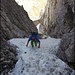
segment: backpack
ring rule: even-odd
[[[36,38],[34,37],[32,37],[32,40],[36,40]]]

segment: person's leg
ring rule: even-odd
[[[37,41],[35,39],[34,44],[35,42],[35,46],[37,46]]]
[[[31,46],[34,47],[34,42],[35,41],[31,40]]]

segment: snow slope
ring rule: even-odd
[[[40,34],[43,34],[44,33],[44,29],[41,23],[40,23],[36,26],[38,30],[39,35]]]
[[[13,45],[17,46],[18,60],[15,66],[15,67],[11,73],[8,74],[11,75],[74,75],[74,71],[65,63],[57,57],[56,57],[55,53],[56,54],[60,41],[60,39],[56,39],[48,37],[47,39],[43,39],[39,40],[41,41],[41,48],[36,48],[38,47],[32,48],[30,44],[29,45],[28,47],[25,46],[28,39],[29,38],[15,38],[8,41],[8,43],[9,41],[11,45]]]

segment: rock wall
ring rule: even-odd
[[[57,55],[57,56],[67,63],[71,63],[70,66],[72,66],[74,68],[75,61],[74,60],[74,54],[75,56],[74,49],[74,24],[75,22],[72,20],[75,20],[74,5],[74,0],[48,0],[47,4],[45,8],[45,12],[43,16],[40,18],[43,20],[42,25],[44,25],[45,29],[45,30],[49,36],[50,34],[51,37],[58,38],[62,38],[59,48]]]
[[[3,75],[7,75],[6,74],[8,75],[7,72],[8,74],[8,70],[9,72],[14,66],[17,60],[18,60],[16,56],[17,55],[16,51],[16,47],[11,46],[5,41],[7,40],[2,39],[4,38],[0,36],[1,37],[0,41],[1,39],[0,44],[1,42],[0,47],[0,75],[1,75],[2,71],[3,73]],[[2,34],[1,31],[0,33]]]
[[[17,60],[16,55],[16,48],[11,46],[7,43],[7,40],[14,38],[19,38],[17,37],[21,38],[19,37],[25,37],[23,36],[29,37],[30,33],[30,32],[34,31],[37,32],[37,29],[33,22],[29,19],[27,12],[23,9],[23,7],[18,5],[15,1],[16,0],[1,0],[0,3],[1,7],[0,14],[1,12],[0,18],[1,16],[1,21],[0,32],[1,36],[0,34],[0,41],[1,39],[0,44],[1,42],[0,51],[0,75],[1,75],[2,72],[4,72],[3,75],[7,75],[5,74],[11,69],[11,67],[12,69],[15,64]]]
[[[68,65],[74,69],[75,69],[74,65],[75,67],[75,53],[74,46],[75,48],[74,42],[74,38],[75,40],[74,35],[75,29],[72,29],[69,33],[65,34],[64,35],[62,38],[58,51],[56,55],[61,59],[67,63]]]
[[[26,36],[28,37],[30,32],[32,31],[36,31],[37,33],[37,29],[33,22],[29,19],[27,12],[23,9],[23,7],[18,5],[15,1],[16,0],[1,0],[1,26],[5,32],[5,33],[9,40],[9,38],[17,37],[21,37]]]
[[[45,9],[46,9],[44,14],[42,18],[43,20],[43,24],[41,25],[44,25],[47,31],[47,34],[53,37],[62,37],[63,35],[64,34],[70,31],[72,28],[71,28],[73,24],[72,25],[73,21],[73,14],[74,8],[73,10],[74,6],[74,1],[72,0],[48,0],[47,4]]]

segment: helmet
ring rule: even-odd
[[[31,32],[32,35],[35,35],[33,34],[37,35],[39,33],[35,32]]]

